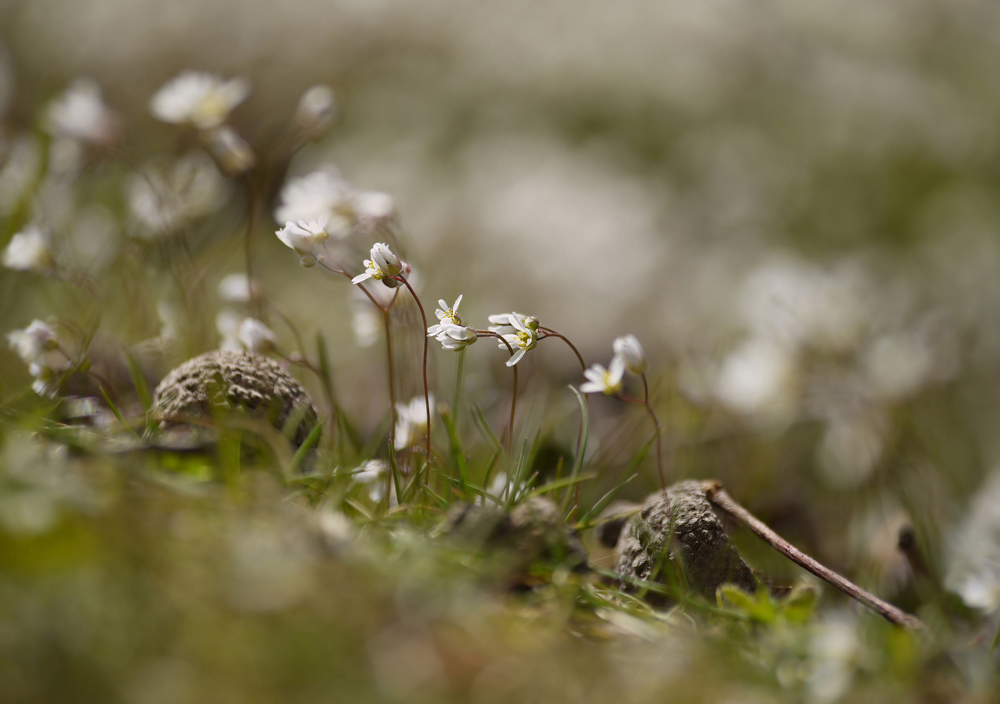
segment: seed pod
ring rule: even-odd
[[[167,427],[200,419],[210,420],[221,412],[245,414],[248,418],[267,420],[274,428],[283,433],[296,448],[302,444],[318,421],[317,412],[302,385],[271,359],[251,353],[219,350],[200,355],[182,364],[165,377],[154,392],[152,417]]]

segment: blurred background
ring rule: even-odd
[[[719,476],[737,498],[822,560],[915,607],[946,584],[975,609],[1000,607],[998,438],[1000,363],[1000,81],[1000,6],[987,0],[848,0],[540,2],[234,0],[3,0],[0,4],[0,210],[6,239],[39,217],[77,250],[76,264],[109,282],[139,236],[127,184],[140,164],[165,165],[198,148],[196,139],[151,117],[147,103],[160,86],[186,68],[247,78],[253,90],[229,121],[257,152],[278,142],[306,88],[327,83],[337,96],[337,120],[328,134],[268,167],[252,232],[257,279],[304,331],[322,330],[330,342],[342,402],[371,431],[385,412],[380,338],[355,320],[349,285],[297,267],[296,257],[275,238],[273,214],[285,179],[334,165],[355,187],[392,194],[401,224],[400,246],[418,274],[424,305],[462,295],[465,321],[484,327],[487,314],[518,310],[571,337],[589,362],[608,363],[613,337],[633,332],[647,349],[655,403],[667,430],[672,479]],[[80,76],[95,80],[124,125],[119,157],[48,170],[42,184],[32,182],[43,157],[40,118],[44,106]],[[243,272],[246,180],[219,176],[199,224],[188,236],[196,258],[205,255],[203,313],[224,306],[215,289],[225,274]],[[549,419],[554,453],[571,452],[576,435],[575,402],[563,386],[582,382],[574,356],[554,340],[543,345],[522,366],[526,424]],[[161,334],[180,295],[162,268],[140,287],[107,295],[102,337],[130,346]],[[591,461],[602,473],[594,499],[616,483],[649,434],[638,411],[596,397]],[[0,327],[7,331],[73,309],[62,283],[7,269],[0,284]],[[469,394],[502,419],[509,380],[491,344],[469,350]],[[21,360],[0,350],[4,397],[31,383]],[[446,390],[454,373],[454,358],[435,349],[435,375]],[[649,457],[640,480],[624,493],[637,500],[657,485]],[[754,565],[778,575],[793,573],[778,557],[759,551]],[[910,554],[896,548],[903,527],[918,545]],[[420,388],[411,367],[403,397]],[[272,324],[286,345],[291,333]]]

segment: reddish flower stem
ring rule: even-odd
[[[431,459],[431,417],[429,401],[429,390],[427,377],[428,355],[428,349],[429,339],[426,334],[427,326],[427,320],[423,306],[417,295],[407,280],[401,276],[395,276],[395,280],[402,282],[407,288],[417,304],[420,311],[423,323],[423,333],[422,335],[424,343],[423,358],[423,381],[425,400],[425,406],[427,423],[426,430],[426,454],[428,467]],[[429,479],[429,472],[425,474],[425,484]]]

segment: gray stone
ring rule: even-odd
[[[697,481],[684,481],[667,488],[667,503],[659,491],[649,497],[641,509],[627,524],[619,537],[616,549],[618,571],[623,577],[648,581],[660,581],[661,569],[676,567],[678,558],[688,587],[714,602],[717,587],[729,583],[753,594],[758,584],[752,570],[729,540],[722,523],[705,496],[701,483]]]

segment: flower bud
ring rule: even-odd
[[[337,108],[335,96],[331,88],[325,85],[315,85],[307,90],[300,99],[295,114],[295,121],[297,125],[308,138],[315,139],[326,133],[336,116]]]
[[[635,375],[642,375],[647,369],[647,363],[645,359],[643,350],[637,338],[633,335],[626,335],[615,339],[613,343],[613,349],[616,356],[620,357],[624,361],[625,367],[629,372]]]
[[[234,176],[242,173],[253,167],[255,163],[255,157],[251,147],[236,131],[226,125],[211,130],[204,135],[209,150],[223,172],[230,176]]]

